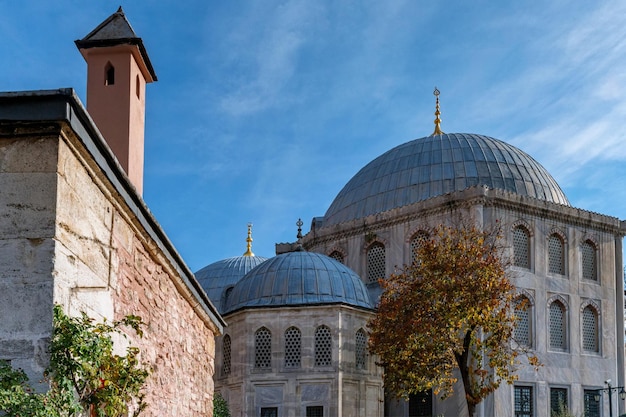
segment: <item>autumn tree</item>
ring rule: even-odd
[[[516,319],[512,312],[515,299],[515,289],[507,276],[507,258],[502,255],[499,230],[484,231],[474,226],[465,225],[460,227],[441,226],[434,228],[416,249],[414,262],[398,273],[380,281],[383,291],[376,315],[369,323],[370,333],[369,346],[371,352],[377,354],[385,371],[384,379],[386,388],[400,397],[432,389],[434,393],[443,398],[452,394],[459,370],[470,416],[474,415],[475,407],[504,381],[510,384],[514,381],[519,352],[513,348],[512,338]],[[536,357],[530,360],[536,364]]]

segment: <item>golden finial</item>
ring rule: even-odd
[[[247,251],[242,255],[245,256],[255,256],[251,249],[252,242],[253,240],[251,236],[252,223],[248,223],[248,229],[246,243],[247,241]]]
[[[435,129],[432,135],[439,135],[444,134],[440,127],[441,120],[440,118],[440,114],[439,99],[440,91],[439,91],[436,86],[435,89],[433,93],[436,97],[436,112],[434,113],[436,117],[434,121],[435,127]]]

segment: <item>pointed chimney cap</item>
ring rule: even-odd
[[[121,5],[116,12],[112,14],[87,35],[82,39],[74,41],[79,50],[102,47],[109,47],[121,45],[133,45],[138,47],[140,57],[145,65],[149,77],[146,77],[146,82],[157,81],[157,77],[141,38],[136,35],[125,15]]]

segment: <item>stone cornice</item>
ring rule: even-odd
[[[626,225],[617,218],[516,194],[502,190],[477,186],[461,191],[448,194],[351,221],[317,229],[313,227],[302,240],[304,247],[308,249],[320,245],[387,228],[419,219],[439,216],[443,214],[467,210],[473,207],[481,206],[518,212],[522,216],[539,217],[545,219],[577,226],[590,228],[613,234],[618,237],[626,236]]]

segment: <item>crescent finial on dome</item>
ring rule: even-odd
[[[247,241],[247,249],[243,256],[255,256],[251,249],[252,242],[253,240],[251,236],[252,223],[248,223],[248,229],[246,243]]]
[[[296,223],[296,224],[298,227],[297,239],[301,239],[303,237],[302,232],[302,225],[304,224],[301,219],[300,217]]]
[[[439,135],[444,134],[440,127],[441,120],[440,118],[440,114],[439,99],[440,91],[439,91],[436,86],[433,93],[436,97],[436,112],[434,113],[436,117],[434,121],[435,127],[435,129],[431,136],[434,135]]]

